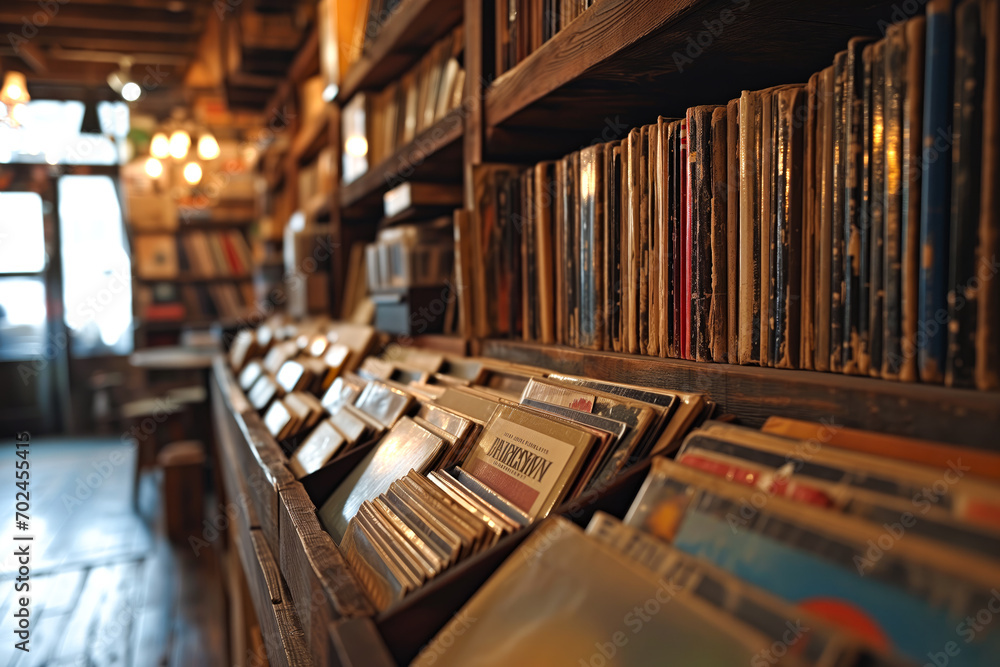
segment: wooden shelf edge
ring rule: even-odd
[[[748,425],[758,426],[771,415],[783,416],[934,440],[994,451],[999,450],[995,434],[1000,427],[1000,393],[803,370],[794,370],[687,361],[503,340],[483,340],[480,347],[481,355],[572,374],[671,389],[706,392],[719,404],[719,413],[733,413]]]
[[[704,0],[606,0],[587,9],[564,29],[560,31],[529,56],[495,79],[486,91],[484,106],[486,125],[491,127],[499,125],[519,111],[654,32],[680,17]],[[588,44],[587,49],[568,48],[575,44]]]
[[[453,143],[462,140],[465,110],[462,106],[450,111],[435,123],[415,137],[413,141],[399,148],[389,157],[349,184],[341,184],[341,209],[350,208],[363,200],[376,194],[380,194],[406,179],[400,173],[400,165],[423,166],[432,160],[434,156]]]
[[[384,23],[371,48],[352,65],[344,77],[336,99],[341,104],[349,100],[360,90],[378,87],[405,71],[408,66],[414,63],[426,49],[415,47],[432,43],[448,32],[462,19],[463,0],[407,0],[400,3],[397,9]],[[398,66],[388,67],[387,60],[394,55],[399,56]]]

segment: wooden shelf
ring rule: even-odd
[[[217,325],[223,329],[233,329],[246,326],[248,321],[252,321],[249,317],[230,319],[188,319],[171,321],[165,320],[146,320],[136,317],[132,320],[136,327],[140,327],[150,331],[170,331],[185,328],[206,328]]]
[[[462,18],[463,0],[404,0],[382,26],[376,40],[362,57],[353,64],[345,76],[337,96],[337,101],[342,104],[350,99],[359,90],[380,89],[406,71],[419,60],[433,43],[451,30]]]
[[[382,194],[404,181],[460,182],[462,177],[462,143],[464,110],[460,107],[451,111],[434,124],[416,136],[412,142],[399,148],[388,158],[349,184],[341,185],[341,207],[343,217],[383,217]]]
[[[289,161],[301,164],[307,163],[321,151],[324,146],[328,145],[329,139],[329,129],[331,115],[328,108],[324,108],[324,112],[304,126],[294,138],[289,153]]]
[[[1000,451],[996,435],[1000,420],[1000,393],[947,388],[942,386],[897,382],[872,378],[829,373],[686,361],[502,340],[488,340],[481,343],[481,355],[568,373],[655,387],[706,392],[719,404],[719,413],[734,413],[745,425],[760,426],[768,416],[776,415],[954,443],[976,448]]]
[[[831,64],[835,53],[845,48],[849,38],[859,35],[878,35],[880,18],[891,23],[892,2],[864,0],[811,3],[794,0],[754,0],[742,6],[730,0],[603,0],[587,10],[527,58],[497,78],[485,92],[484,108],[486,149],[490,160],[553,158],[594,141],[621,139],[629,128],[654,121],[657,115],[681,118],[688,107],[701,104],[725,104],[745,90],[807,80],[811,74]],[[718,34],[710,33],[707,23],[716,28]]]
[[[179,221],[178,229],[173,231],[183,232],[190,231],[204,231],[221,230],[225,231],[237,229],[244,229],[253,224],[253,220],[248,218],[240,220],[218,221],[205,220]]]
[[[278,112],[282,112],[284,106],[291,102],[296,103],[292,99],[296,91],[296,86],[307,78],[319,72],[319,47],[317,26],[313,24],[305,35],[300,48],[294,58],[287,74],[282,80],[265,106],[265,112],[273,115]]]

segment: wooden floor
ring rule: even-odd
[[[227,665],[224,593],[215,550],[205,548],[197,557],[187,546],[172,546],[163,535],[158,475],[145,473],[135,495],[134,455],[117,440],[49,440],[33,441],[30,448],[31,493],[30,526],[26,534],[15,530],[12,481],[5,473],[0,496],[0,667],[40,666],[121,667]],[[13,558],[14,533],[35,535],[32,545],[31,604],[32,631],[29,654],[13,649],[11,626],[16,564]],[[15,451],[7,444],[0,449],[0,470],[11,471]]]

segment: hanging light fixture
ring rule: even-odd
[[[145,171],[148,176],[155,179],[160,177],[163,172],[163,165],[161,161],[155,157],[149,157],[145,164]]]
[[[23,123],[27,104],[31,99],[28,92],[24,74],[16,71],[8,71],[4,78],[3,85],[0,89],[0,101],[6,109],[3,121],[13,127],[18,127]]]
[[[192,185],[197,185],[200,181],[202,177],[202,169],[198,163],[194,162],[190,162],[183,168],[183,176],[188,183]]]
[[[170,143],[167,135],[163,132],[157,132],[152,137],[150,145],[150,155],[154,158],[161,160],[168,158],[170,155]]]
[[[80,130],[81,134],[103,134],[103,130],[98,113],[97,103],[92,96],[88,96],[84,106],[84,113]]]
[[[210,133],[206,133],[201,135],[198,141],[197,148],[199,157],[204,160],[212,160],[220,156],[220,148],[218,143],[214,136]]]
[[[169,144],[169,153],[171,157],[180,160],[186,158],[191,142],[190,135],[183,129],[177,129],[170,135]]]

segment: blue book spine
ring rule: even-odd
[[[947,350],[947,341],[950,223],[950,194],[951,186],[953,31],[952,4],[950,0],[934,0],[928,4],[925,79],[921,204],[920,243],[922,250],[919,273],[919,306],[917,339],[920,376],[922,381],[938,383],[943,381]]]

